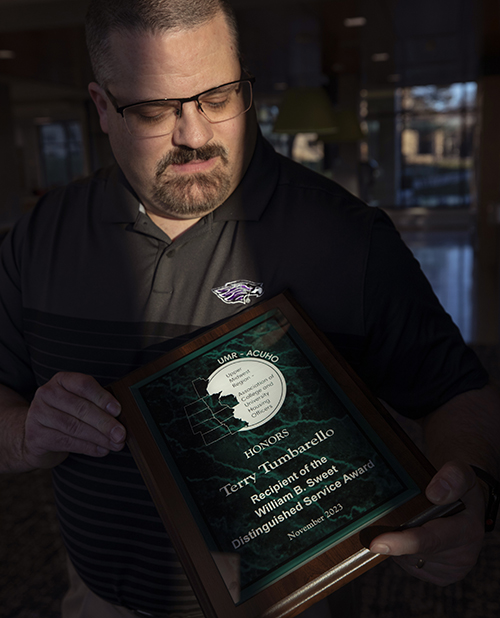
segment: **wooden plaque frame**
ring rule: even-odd
[[[436,471],[320,332],[316,329],[289,295],[285,293],[252,307],[111,385],[110,389],[122,405],[121,419],[127,430],[127,442],[207,618],[289,618],[382,561],[384,556],[372,554],[367,548],[371,540],[383,531],[415,525],[442,513],[425,499],[424,490]],[[281,420],[298,412],[287,412],[276,383],[269,391],[272,396],[264,401],[250,362],[258,357],[262,367],[275,366],[275,373],[283,376],[287,369],[280,366],[276,345],[286,345],[292,354],[301,354],[311,366],[294,373],[294,380],[284,380],[291,394],[304,373],[318,376],[318,389],[331,388],[331,400],[340,401],[355,418],[355,425],[381,455],[380,466],[387,465],[403,488],[395,498],[385,497],[378,507],[355,519],[346,518],[345,530],[327,532],[339,508],[355,510],[356,504],[341,505],[353,467],[341,469],[331,453],[335,440],[325,440],[334,429],[302,435],[294,440],[279,440],[274,457],[284,454],[288,471],[278,484],[283,484],[282,491],[265,482],[258,487],[257,477],[216,486],[211,499],[215,509],[227,499],[227,520],[213,533],[209,500],[199,504],[184,468],[206,454],[208,448],[222,449],[224,444],[234,445],[245,430],[246,445],[254,427],[258,434],[254,445],[266,445],[271,439],[264,428],[267,422],[276,437],[291,433],[279,429]],[[179,463],[169,441],[179,423],[190,428],[194,439],[201,436],[193,428],[189,405],[200,406],[199,402],[173,405],[170,395],[179,384],[178,370],[187,371],[192,358],[206,366],[206,374],[222,373],[216,367],[230,367],[233,372],[222,370],[224,381],[230,374],[246,382],[254,415],[265,409],[271,420],[247,427],[215,427],[209,431],[223,432],[215,447],[205,445],[207,433],[202,433],[204,448],[190,450],[189,462]],[[267,519],[291,539],[295,533],[292,524],[297,520],[302,539],[325,530],[325,535],[308,547],[274,565],[258,579],[242,586],[240,558],[245,561],[246,546],[258,546],[269,553],[271,563],[277,546],[269,542],[267,532],[245,543],[245,529],[232,542],[232,551],[227,551],[216,535],[230,523],[233,506],[241,506],[243,500],[248,510],[269,509]],[[262,476],[269,468],[272,448],[253,447],[257,454],[245,463]],[[157,404],[146,403],[142,393],[153,391],[155,403],[163,389],[167,395],[162,414],[169,422],[174,419],[176,424],[162,431]],[[364,467],[360,465],[358,475],[351,486],[359,488],[372,472],[374,455]],[[244,346],[253,329],[270,330],[259,337],[259,349],[249,348],[246,354]],[[315,421],[315,410],[297,418],[298,427]],[[298,504],[312,509],[305,525],[302,512],[297,518]],[[299,477],[309,464],[317,466],[307,479]],[[234,345],[237,351],[216,357]],[[280,500],[289,500],[279,515]],[[327,506],[326,494],[337,492]],[[204,428],[219,423],[210,418]],[[321,507],[324,513],[316,519],[314,515]],[[230,418],[230,423],[247,421]],[[282,532],[272,532],[269,540]],[[253,533],[259,530],[257,518]],[[286,518],[285,527],[278,517]]]

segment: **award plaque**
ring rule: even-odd
[[[413,525],[440,514],[423,493],[435,470],[288,295],[282,294],[245,311],[110,386],[123,407],[121,419],[128,432],[128,444],[207,618],[282,618],[294,616],[385,558],[366,549],[373,538],[382,532]]]

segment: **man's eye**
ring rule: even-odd
[[[202,104],[211,106],[212,108],[223,107],[230,103],[234,98],[237,92],[237,88],[233,85],[229,85],[231,86],[226,86],[221,89],[208,93],[202,97],[201,102]]]
[[[205,107],[208,106],[212,109],[221,109],[228,105],[230,101],[230,97],[227,96],[223,97],[219,97],[214,98],[210,98],[202,101],[202,103]]]
[[[174,113],[175,113],[175,108],[171,106],[146,105],[148,106],[141,106],[130,110],[138,121],[145,122],[159,122],[165,119]]]
[[[223,108],[230,104],[233,100],[235,96],[235,92],[234,87],[230,89],[225,89],[224,91],[220,91],[212,93],[202,98],[201,101],[202,105],[207,106],[214,110]]]

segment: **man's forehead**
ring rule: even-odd
[[[236,48],[224,23],[202,26],[196,29],[186,30],[177,29],[158,33],[151,33],[127,31],[114,31],[110,37],[110,86],[116,86],[122,91],[125,87],[132,98],[154,98],[191,96],[201,91],[239,78],[239,61]]]

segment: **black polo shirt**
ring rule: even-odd
[[[420,417],[461,392],[484,386],[488,377],[437,300],[408,249],[404,246],[389,219],[380,210],[368,207],[334,183],[276,154],[260,136],[251,165],[235,193],[222,205],[172,242],[141,209],[137,198],[118,168],[112,168],[44,196],[33,212],[19,222],[0,248],[0,381],[28,397],[58,371],[78,371],[92,375],[102,384],[110,383],[209,326],[240,311],[253,303],[288,289],[377,395],[408,417]],[[54,472],[56,499],[65,543],[77,570],[92,590],[112,603],[150,611],[173,611],[196,608],[196,602],[128,450],[99,460],[71,454]]]

